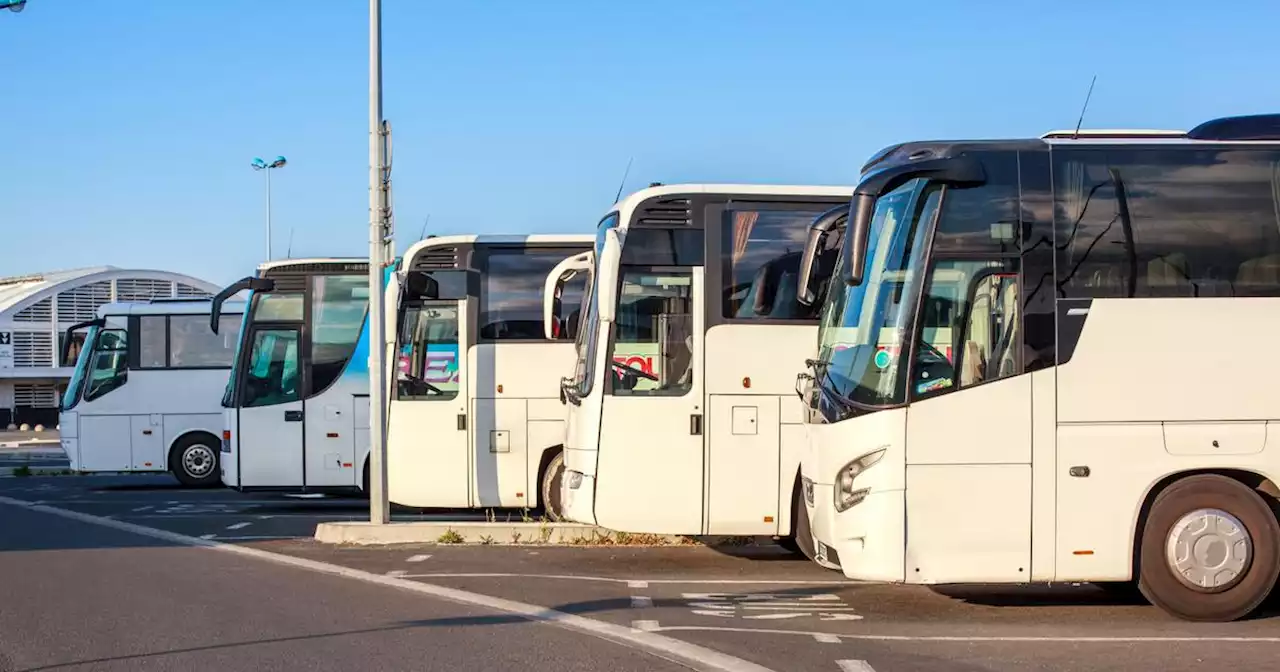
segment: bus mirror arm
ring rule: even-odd
[[[850,210],[850,219],[841,253],[844,257],[842,280],[848,286],[858,286],[863,282],[871,223],[877,198],[910,181],[918,178],[960,187],[981,185],[986,181],[985,171],[980,161],[968,155],[907,161],[866,175],[855,189]]]
[[[832,232],[839,229],[847,220],[850,209],[850,204],[842,204],[819,215],[810,226],[800,265],[797,292],[797,299],[802,305],[811,306],[819,298],[810,290],[820,246],[826,237]]]
[[[253,292],[269,292],[274,290],[275,283],[271,279],[249,276],[235,282],[222,290],[211,299],[210,326],[213,333],[218,334],[222,306],[225,301],[241,291],[247,289]]]
[[[95,319],[82,322],[73,325],[66,330],[62,350],[60,354],[60,362],[64,364],[67,362],[72,344],[72,340],[74,332],[87,328],[96,326],[100,327],[104,326],[104,321],[100,317]]]

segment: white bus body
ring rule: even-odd
[[[844,241],[823,307],[804,482],[819,559],[854,579],[925,584],[1091,581],[1110,587],[1136,587],[1154,604],[1183,619],[1217,621],[1241,618],[1263,602],[1280,576],[1279,502],[1280,399],[1262,384],[1280,372],[1264,354],[1280,320],[1280,115],[1211,121],[1185,134],[1055,134],[1031,140],[909,143],[882,151],[868,163],[851,203]]]
[[[795,284],[804,237],[814,218],[848,200],[852,187],[729,185],[667,185],[643,189],[617,202],[600,222],[592,256],[568,261],[561,271],[581,271],[593,264],[573,375],[561,382],[569,416],[563,499],[567,519],[631,533],[791,535],[797,498],[799,451],[803,449],[803,405],[795,398],[794,373],[811,350],[818,318],[795,301]],[[553,300],[555,284],[549,281],[546,301]]]
[[[160,300],[144,303],[115,303],[99,307],[96,320],[71,327],[64,342],[72,344],[71,331],[89,329],[62,402],[60,417],[61,444],[75,472],[171,471],[186,486],[205,486],[218,484],[218,438],[222,430],[222,414],[218,401],[226,384],[236,346],[243,302],[228,302],[224,307],[223,329],[217,335],[209,328],[210,302],[206,300]]]
[[[410,247],[388,290],[388,336],[397,338],[388,350],[398,355],[391,375],[388,456],[389,499],[396,504],[418,507],[481,508],[542,508],[552,519],[559,519],[559,478],[563,471],[562,449],[565,439],[565,411],[558,398],[558,378],[574,361],[573,339],[585,277],[572,284],[566,309],[551,316],[558,329],[550,337],[544,336],[543,285],[548,272],[566,257],[590,250],[592,235],[435,236]]]

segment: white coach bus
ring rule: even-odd
[[[796,302],[796,282],[806,233],[814,219],[848,200],[853,187],[730,185],[671,185],[646,188],[621,199],[599,222],[592,256],[567,261],[555,272],[578,277],[592,263],[574,374],[561,383],[569,414],[565,477],[561,491],[567,519],[622,531],[647,533],[763,535],[792,538],[794,513],[804,511],[798,492],[799,451],[804,447],[802,405],[795,397],[793,376],[811,350],[818,320],[813,308]],[[557,276],[547,281],[546,304],[555,304]]]
[[[819,558],[854,579],[927,584],[1083,581],[1138,588],[1153,604],[1185,620],[1222,621],[1245,617],[1268,597],[1280,573],[1278,433],[1280,399],[1258,383],[1280,373],[1263,357],[1280,322],[1280,115],[1216,119],[1187,132],[1059,132],[1028,140],[909,143],[888,148],[870,159],[852,200],[844,244],[822,310],[806,483]]]
[[[550,518],[559,520],[559,480],[562,473],[566,413],[558,398],[558,378],[574,364],[574,339],[585,278],[571,283],[564,309],[551,316],[557,326],[551,337],[544,336],[543,289],[546,276],[564,257],[589,252],[593,237],[588,235],[473,235],[426,238],[409,248],[388,289],[388,333],[398,338],[388,350],[399,355],[391,379],[388,439],[388,491],[391,502],[417,507],[542,509]]]
[[[64,341],[69,347],[74,330],[89,329],[61,404],[60,424],[61,443],[75,472],[171,471],[185,486],[218,485],[218,437],[223,429],[219,401],[235,352],[243,302],[229,302],[223,306],[222,329],[216,334],[209,328],[210,301],[177,299],[137,303],[119,303],[100,306],[96,319],[70,327]]]

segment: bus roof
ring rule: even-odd
[[[208,315],[211,310],[211,300],[198,299],[172,299],[143,302],[122,302],[108,303],[98,307],[96,313],[97,317],[103,317],[107,315],[123,316],[144,315]],[[245,300],[229,300],[223,304],[222,313],[227,314],[243,314],[246,304]]]
[[[593,233],[583,233],[579,234],[461,234],[429,237],[412,244],[403,255],[403,259],[411,261],[424,251],[436,247],[466,244],[481,244],[510,245],[530,243],[548,245],[561,244],[590,245],[594,238]],[[403,266],[407,269],[411,264]]]
[[[263,262],[258,266],[259,273],[272,269],[294,266],[324,264],[333,264],[368,263],[368,257],[334,257],[332,258],[297,258],[282,260],[278,260]]]
[[[614,204],[606,213],[618,212],[620,219],[620,229],[625,230],[633,212],[637,206],[651,198],[687,194],[739,194],[762,197],[836,197],[851,198],[855,186],[786,185],[764,184],[704,184],[686,183],[684,184],[655,185],[633,192]]]

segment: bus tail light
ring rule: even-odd
[[[834,502],[837,512],[842,512],[863,501],[869,493],[869,488],[854,489],[855,481],[858,476],[881,460],[887,450],[883,448],[862,456],[850,462],[840,469],[835,479]]]
[[[231,453],[231,443],[232,433],[229,429],[222,432],[221,452],[226,453]]]

